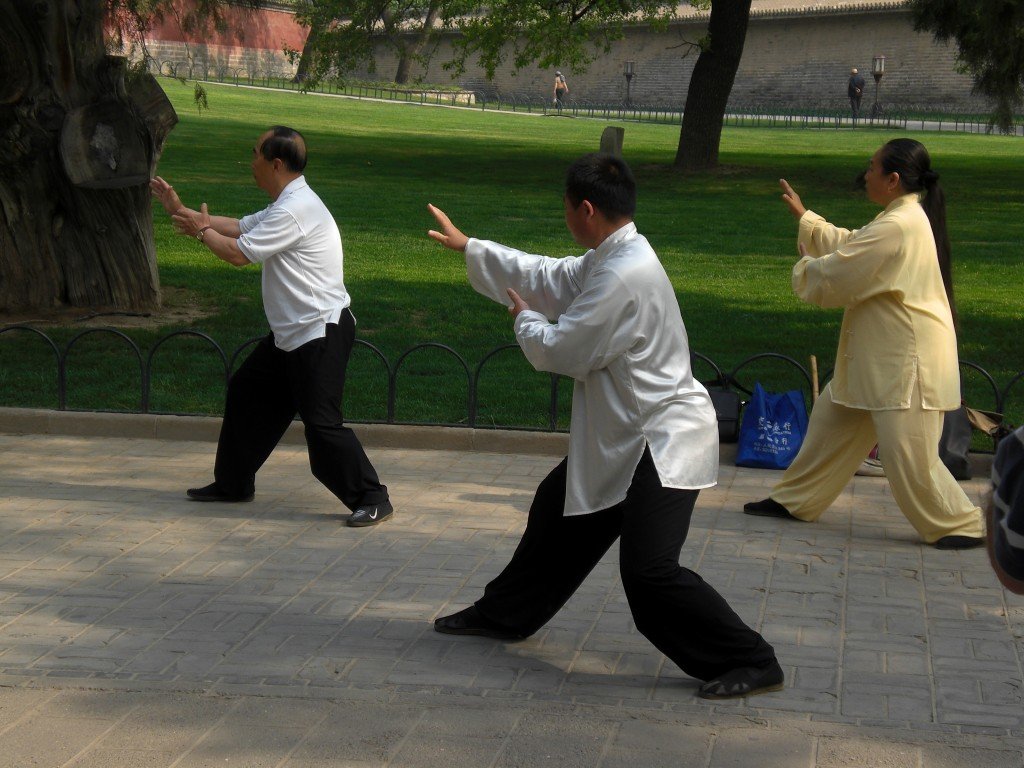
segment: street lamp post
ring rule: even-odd
[[[886,57],[883,55],[874,55],[872,62],[872,74],[876,84],[875,95],[875,99],[871,115],[873,119],[881,116],[882,108],[879,103],[879,92],[880,82],[885,72],[885,67]]]
[[[630,84],[635,72],[635,61],[626,61],[624,65],[624,76],[627,83],[626,106],[630,106],[631,102],[630,95]]]

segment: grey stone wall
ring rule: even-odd
[[[930,34],[914,33],[908,11],[890,2],[882,7],[776,13],[762,12],[751,17],[744,53],[732,92],[731,106],[738,108],[763,102],[793,107],[846,105],[846,84],[851,66],[857,66],[867,79],[866,105],[874,101],[874,83],[869,73],[873,54],[886,55],[886,73],[880,85],[881,102],[894,105],[943,105],[957,109],[988,109],[988,102],[971,94],[972,78],[956,72],[955,47],[935,43]],[[626,37],[596,59],[585,72],[562,68],[576,101],[609,104],[624,103],[626,94],[623,66],[626,60],[636,61],[636,73],[630,85],[631,100],[637,104],[682,107],[697,54],[685,44],[703,35],[706,22],[693,14],[689,20],[677,23],[661,33],[639,26],[628,30]],[[550,99],[555,71],[527,68],[514,73],[510,67],[500,69],[491,82],[474,62],[455,81],[442,65],[452,57],[451,35],[439,41],[428,68],[413,72],[426,84],[454,84],[486,94],[519,95]],[[200,77],[205,63],[211,75],[221,77],[238,72],[260,75],[270,71],[293,73],[294,69],[278,51],[198,44],[189,46]],[[392,80],[398,66],[394,53],[382,48],[378,51],[375,70],[351,73],[357,79]],[[149,41],[150,51],[160,61],[184,61],[186,57],[183,43]],[[769,6],[773,0],[762,0],[761,6]]]
[[[867,81],[866,104],[874,100],[874,83],[869,73],[874,54],[886,55],[886,72],[880,84],[881,101],[893,104],[943,104],[961,108],[986,108],[986,101],[971,95],[972,79],[956,71],[955,47],[935,43],[930,34],[914,33],[908,11],[899,9],[752,18],[730,102],[735,106],[761,101],[800,105],[846,103],[846,84],[851,66],[859,67]],[[698,39],[706,27],[703,21],[675,24],[662,34],[637,26],[582,73],[563,68],[575,100],[616,104],[625,100],[626,84],[622,69],[626,59],[636,61],[636,73],[629,88],[633,103],[682,106],[697,52],[684,56],[685,42]],[[525,69],[515,73],[510,68],[500,69],[489,83],[478,66],[471,66],[455,82],[468,89],[507,94],[549,96],[553,86],[554,70]],[[450,38],[440,41],[428,68],[418,74],[425,82],[445,84],[453,81],[441,65],[451,57]],[[393,77],[397,62],[392,54],[382,51],[377,55],[377,73],[361,72],[354,76],[381,80]]]
[[[197,43],[184,44],[180,42],[149,40],[147,47],[157,66],[163,65],[163,74],[169,74],[167,64],[178,64],[177,72],[178,76],[189,76],[187,63],[193,64],[193,77],[225,78],[235,76],[260,76],[271,72],[292,75],[295,69],[283,52],[269,49]]]

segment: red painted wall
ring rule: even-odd
[[[162,23],[155,24],[146,36],[148,40],[166,42],[187,42],[191,44],[217,45],[232,48],[268,49],[280,53],[285,47],[302,50],[308,30],[296,23],[292,12],[264,9],[253,11],[229,5],[224,11],[228,26],[226,33],[220,33],[211,28],[204,32],[187,35],[183,32],[172,14],[167,14]],[[178,0],[177,6],[185,10],[193,5],[191,0]]]

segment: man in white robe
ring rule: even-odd
[[[741,696],[781,689],[784,676],[770,644],[745,624],[713,588],[678,562],[698,492],[717,482],[718,442],[715,412],[705,389],[692,376],[687,338],[674,290],[654,251],[635,226],[636,186],[627,164],[611,155],[586,155],[568,170],[564,200],[566,224],[578,243],[590,249],[582,257],[557,259],[526,254],[495,243],[466,237],[437,207],[429,206],[440,228],[428,234],[444,246],[465,253],[469,281],[479,293],[511,307],[517,340],[534,368],[575,379],[569,456],[541,483],[531,507],[527,527],[512,560],[473,606],[434,622],[437,632],[520,640],[536,632],[561,608],[616,539],[620,540],[620,573],[637,628],[686,673],[704,682],[699,694],[709,699]]]

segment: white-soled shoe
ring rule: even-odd
[[[349,527],[365,527],[379,524],[391,518],[394,514],[394,510],[390,501],[386,500],[376,505],[370,506],[368,505],[359,507],[347,518],[346,523]]]

